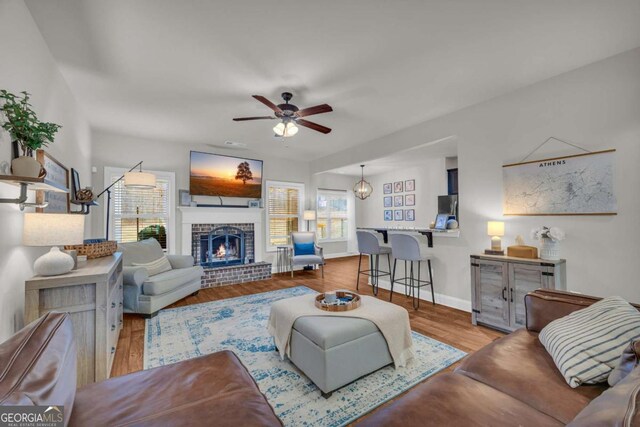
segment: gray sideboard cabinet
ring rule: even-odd
[[[555,261],[538,259],[529,259],[504,256],[484,255],[471,255],[472,323],[475,325],[480,324],[504,331],[510,332],[526,326],[524,297],[527,293],[540,288],[566,290],[566,260],[559,260]]]
[[[25,323],[29,323],[50,311],[69,312],[72,321],[77,350],[77,387],[109,378],[122,325],[123,307],[123,273],[121,252],[111,256],[89,260],[78,264],[78,268],[66,274],[55,276],[35,276],[25,282]]]

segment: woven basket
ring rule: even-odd
[[[88,259],[92,259],[110,256],[116,252],[117,248],[117,241],[104,241],[106,242],[88,244],[76,245],[67,245],[63,248],[66,250],[76,250],[79,256],[86,255]]]

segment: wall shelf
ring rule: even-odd
[[[23,177],[11,175],[0,175],[0,181],[8,184],[20,187],[20,196],[14,199],[4,198],[0,198],[0,203],[19,204],[20,210],[24,210],[25,207],[45,207],[47,204],[31,203],[27,203],[27,190],[37,190],[57,192],[68,193],[68,189],[45,178],[39,178]]]
[[[0,175],[0,182],[5,182],[5,183],[17,186],[27,185],[29,190],[38,190],[58,192],[68,193],[70,191],[68,189],[45,178],[41,178],[23,177],[11,175]]]

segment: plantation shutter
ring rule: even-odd
[[[345,240],[348,236],[348,201],[346,191],[323,190],[319,190],[317,201],[317,229],[319,240]]]
[[[303,187],[295,184],[280,183],[282,184],[269,183],[267,193],[268,237],[268,244],[271,248],[278,246],[286,245],[290,244],[290,235],[292,231],[298,231],[299,227],[303,193]]]
[[[167,249],[168,222],[170,215],[169,201],[170,181],[160,176],[156,176],[156,188],[151,190],[146,189],[128,188],[124,186],[124,180],[119,181],[112,189],[113,223],[113,235],[115,240],[119,242],[133,242],[152,237],[159,241],[163,249]],[[116,181],[121,175],[112,175],[111,183]]]

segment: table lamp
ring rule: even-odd
[[[307,221],[307,230],[310,231],[309,225],[310,221],[312,221],[316,220],[316,211],[312,210],[305,210],[303,214],[303,219]]]
[[[501,247],[501,237],[504,236],[505,228],[504,222],[498,221],[488,221],[487,226],[487,233],[491,238],[491,249],[485,250],[485,254],[496,255],[504,255],[504,252]]]
[[[34,270],[38,275],[51,276],[63,274],[72,270],[74,266],[74,260],[70,255],[60,250],[57,246],[79,244],[83,244],[84,234],[84,215],[31,213],[26,213],[24,217],[23,242],[24,246],[53,246],[50,251],[36,260],[34,264]]]

